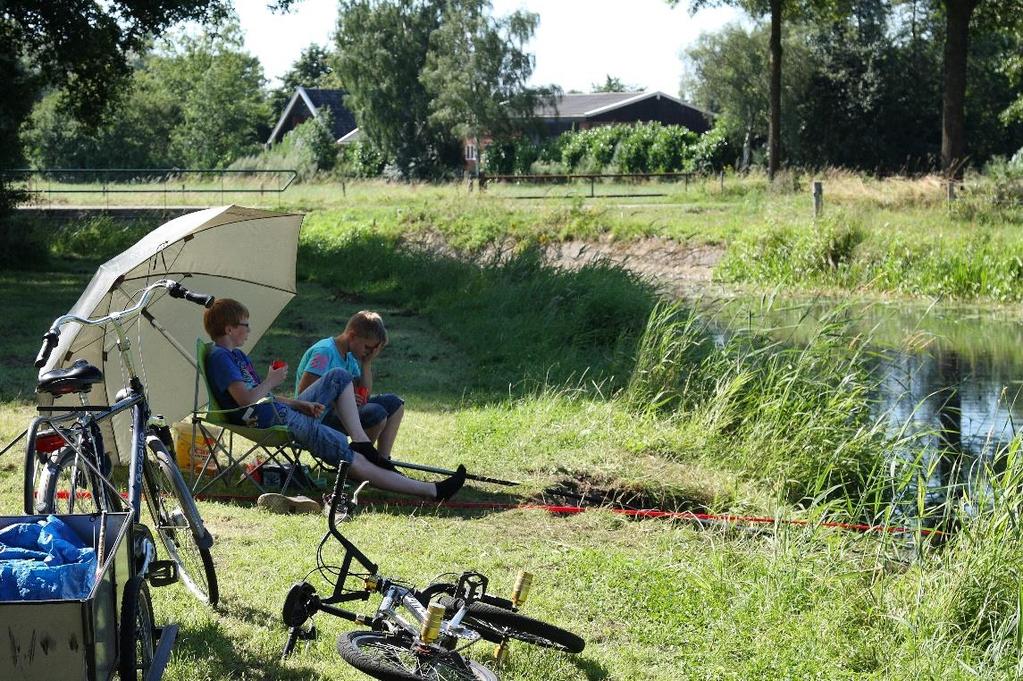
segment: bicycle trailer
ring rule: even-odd
[[[122,650],[124,628],[136,624],[137,592],[132,592],[140,583],[132,557],[132,525],[129,512],[55,516],[71,529],[86,544],[96,549],[96,574],[88,595],[83,598],[38,600],[0,600],[0,639],[5,650],[0,656],[0,679],[18,679],[22,681],[49,681],[53,679],[108,681],[115,676],[121,656],[130,655],[133,661],[137,653],[134,644],[131,650]],[[156,643],[146,679],[159,679],[162,675],[177,633],[176,625],[151,631]],[[34,523],[47,520],[47,516],[0,516],[0,531],[18,523]]]

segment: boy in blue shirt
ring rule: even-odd
[[[360,311],[351,317],[340,335],[319,340],[304,352],[297,369],[295,395],[299,395],[327,372],[334,369],[344,369],[352,376],[357,386],[355,393],[360,423],[381,457],[389,459],[404,412],[402,399],[393,393],[371,394],[373,383],[373,363],[388,342],[388,334],[380,315],[370,311]],[[329,414],[322,420],[325,424],[344,433],[348,432],[339,420]]]
[[[233,412],[228,417],[235,423],[260,427],[285,424],[296,440],[323,461],[336,466],[343,459],[350,464],[350,475],[381,489],[440,500],[448,499],[461,488],[465,480],[465,467],[460,465],[455,474],[437,483],[427,483],[406,477],[389,468],[374,465],[369,459],[378,455],[360,423],[350,374],[341,368],[329,371],[293,399],[272,396],[270,392],[287,378],[287,365],[268,369],[266,380],[260,377],[248,357],[241,349],[249,336],[249,312],[239,301],[225,298],[216,300],[204,314],[204,327],[215,344],[206,360],[207,377],[214,395],[223,408],[232,409],[244,405],[254,405],[247,409]],[[333,413],[351,437],[352,442],[338,431],[322,424],[320,419],[328,410]],[[254,404],[268,395],[272,398],[268,404]]]

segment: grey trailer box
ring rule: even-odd
[[[103,515],[57,515],[85,541],[97,549],[102,536],[103,548],[99,575],[88,598],[78,600],[0,601],[0,679],[24,681],[109,681],[117,670],[119,615],[125,585],[132,576],[129,530],[132,525],[129,513],[108,513]],[[13,524],[45,520],[46,516],[0,516],[0,530]]]

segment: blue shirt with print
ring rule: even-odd
[[[223,409],[233,409],[240,406],[231,395],[227,388],[233,383],[240,381],[250,390],[258,386],[262,381],[247,355],[239,349],[229,350],[218,345],[214,345],[207,358],[206,365],[207,378],[215,399]],[[275,402],[271,402],[232,412],[226,415],[229,421],[238,425],[263,428],[286,423],[286,406]]]
[[[298,394],[298,389],[302,375],[307,372],[317,376],[321,376],[331,369],[340,368],[349,372],[354,380],[361,377],[361,365],[353,353],[347,352],[343,359],[339,353],[334,337],[329,337],[320,340],[306,350],[301,359],[295,375],[295,393]]]

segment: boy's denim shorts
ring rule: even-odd
[[[337,465],[342,459],[350,463],[353,455],[345,435],[330,427],[324,425],[320,420],[301,413],[289,407],[286,411],[286,424],[296,440],[306,447],[318,458],[331,465]],[[331,369],[299,395],[297,399],[324,404],[330,412],[336,399],[352,381],[352,377],[347,371],[340,369]]]

